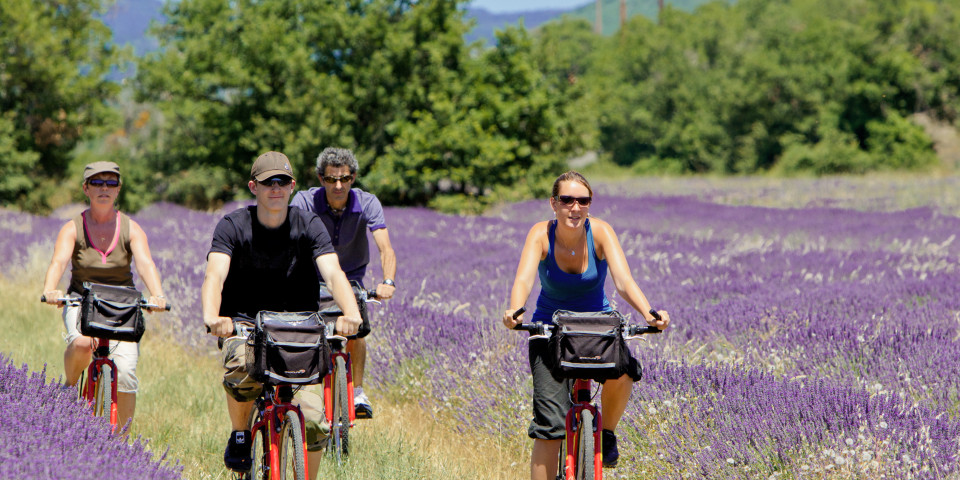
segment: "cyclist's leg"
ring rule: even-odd
[[[611,431],[615,429],[626,408],[632,388],[634,382],[628,375],[624,375],[618,379],[608,380],[603,383],[601,395],[601,412],[603,429]]]
[[[366,344],[365,337],[369,334],[371,330],[368,312],[365,304],[358,304],[362,319],[362,322],[356,339],[347,340],[346,351],[350,353],[351,361],[351,372],[355,396],[353,400],[357,418],[369,418],[373,416],[373,410],[368,399],[363,391],[363,380],[365,368],[366,354]]]
[[[296,394],[293,403],[299,406],[304,416],[306,435],[308,472],[307,479],[315,479],[319,468],[319,462],[323,459],[324,449],[329,439],[330,427],[324,416],[324,403],[322,393],[316,393],[317,386],[312,385],[303,388]]]
[[[64,353],[65,385],[74,386],[91,361],[94,343],[93,339],[81,335],[78,328],[78,324],[81,306],[64,305],[62,314],[65,330],[64,338],[67,345]]]
[[[543,339],[529,341],[529,359],[533,380],[533,417],[528,429],[528,435],[535,440],[530,465],[531,479],[554,480],[557,474],[558,458],[562,442],[565,437],[565,423],[566,413],[571,407],[570,396],[570,382],[555,380],[544,361],[547,351],[547,341]]]
[[[245,471],[249,469],[251,437],[250,432],[246,430],[249,424],[249,418],[254,406],[254,401],[262,390],[263,386],[248,375],[246,369],[246,339],[242,337],[229,337],[222,344],[222,364],[225,370],[223,377],[223,385],[226,393],[227,407],[232,429],[224,456],[225,464],[230,468],[237,471]]]
[[[118,428],[122,428],[134,415],[136,404],[136,394],[138,390],[138,379],[136,375],[136,368],[139,356],[139,344],[134,342],[124,342],[110,341],[111,357],[117,367],[118,393]]]

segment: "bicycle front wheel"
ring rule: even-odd
[[[243,480],[270,480],[269,442],[269,438],[267,437],[268,427],[253,430],[253,426],[258,422],[261,416],[259,410],[255,409],[250,420],[249,428],[252,432],[251,456],[252,458],[251,469],[243,476]]]
[[[286,413],[281,431],[280,446],[280,479],[287,480],[305,480],[306,475],[305,468],[305,446],[301,421],[299,416],[296,411],[287,411]]]
[[[333,403],[333,421],[331,426],[330,449],[336,457],[338,464],[342,463],[348,454],[348,441],[350,424],[348,408],[352,408],[352,399],[348,399],[347,390],[346,363],[343,356],[337,356],[335,361]]]
[[[115,411],[116,407],[113,405],[112,396],[113,369],[108,364],[104,364],[100,367],[100,371],[94,386],[94,401],[93,408],[95,416],[106,418],[115,429],[117,421]]]
[[[591,411],[586,409],[581,411],[576,434],[575,478],[578,480],[595,480],[594,451],[594,442],[593,429],[594,417]]]

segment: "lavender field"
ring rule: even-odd
[[[597,185],[592,215],[608,220],[618,233],[637,281],[655,307],[670,311],[673,321],[667,333],[632,345],[645,370],[620,427],[622,466],[608,473],[613,478],[960,478],[960,246],[958,206],[935,190],[957,192],[955,178],[911,187],[873,188],[843,180],[802,181],[792,202],[777,186],[736,185],[726,189],[704,186],[643,194],[625,184]],[[367,387],[418,399],[426,411],[468,436],[484,435],[524,445],[531,389],[524,338],[499,324],[525,234],[533,223],[551,216],[545,200],[507,205],[484,217],[447,216],[421,209],[387,209],[387,219],[399,261],[398,296],[375,311]],[[171,205],[154,205],[134,215],[146,230],[169,298],[176,299],[168,334],[199,352],[215,348],[197,317],[205,254],[218,213],[193,212]],[[48,259],[53,237],[62,220],[0,210],[0,272],[7,275]],[[11,375],[3,383],[30,382],[22,375]]]

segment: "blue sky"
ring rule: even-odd
[[[566,9],[581,6],[590,3],[594,3],[593,0],[473,0],[470,5],[475,8],[483,8],[491,12],[500,13],[514,12],[545,9]]]

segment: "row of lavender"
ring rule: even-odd
[[[25,365],[17,368],[10,359],[0,353],[0,404],[4,412],[4,421],[0,423],[0,434],[4,440],[0,445],[0,478],[87,479],[109,480],[134,478],[159,480],[180,478],[182,467],[168,465],[163,458],[156,459],[139,439],[130,445],[111,433],[109,425],[92,417],[84,405],[76,399],[76,390],[62,390],[57,383],[47,383],[44,372],[29,374]]]
[[[831,471],[933,478],[956,474],[960,451],[957,413],[960,405],[960,320],[958,219],[927,208],[887,213],[818,208],[776,209],[725,206],[679,197],[605,196],[600,187],[592,213],[613,223],[638,281],[656,307],[670,310],[675,323],[667,333],[635,347],[646,369],[622,425],[626,463],[619,471],[667,477],[722,472],[728,477],[784,474],[789,477],[818,476]],[[398,297],[375,313],[376,333],[371,339],[372,381],[425,397],[424,405],[455,416],[466,431],[521,436],[529,416],[529,378],[523,337],[498,325],[528,226],[552,215],[545,201],[510,205],[497,217],[452,217],[417,209],[389,209],[387,215],[400,266]],[[155,205],[135,215],[147,232],[169,296],[174,302],[174,332],[186,344],[211,348],[199,320],[199,291],[210,235],[220,214],[196,213],[170,205]],[[60,221],[0,211],[0,225],[9,233],[0,243],[4,271],[37,249],[49,248]],[[402,375],[413,365],[422,376]]]
[[[636,277],[655,306],[671,310],[675,323],[668,333],[636,347],[647,371],[626,414],[627,471],[670,477],[680,473],[734,477],[823,475],[828,473],[933,478],[956,475],[960,454],[960,246],[954,242],[960,220],[926,208],[885,214],[818,208],[792,210],[721,206],[680,197],[598,197],[593,214],[610,221],[618,232]],[[379,364],[396,365],[423,357],[430,359],[426,385],[409,385],[411,392],[432,391],[431,407],[456,412],[465,429],[522,435],[529,415],[529,384],[522,337],[498,327],[526,229],[551,215],[544,201],[514,205],[498,218],[452,218],[417,210],[390,211],[407,291],[384,312],[377,323],[392,334],[373,349]],[[382,381],[390,382],[390,371],[376,370]]]

